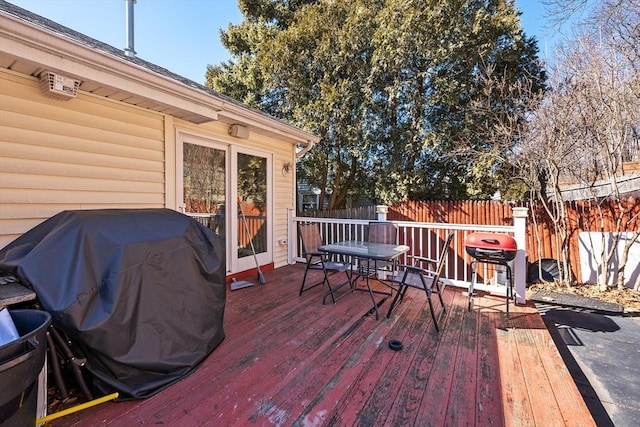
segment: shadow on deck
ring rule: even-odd
[[[447,288],[444,295],[447,311],[441,320],[442,332],[435,332],[425,297],[412,288],[390,318],[374,319],[368,294],[357,292],[346,296],[334,304],[321,305],[323,289],[319,287],[297,296],[304,268],[296,264],[265,273],[267,284],[228,292],[225,314],[225,341],[190,375],[149,399],[104,404],[55,420],[49,425],[154,425],[191,426],[207,424],[220,425],[298,425],[302,426],[385,425],[463,425],[476,426],[574,425],[587,426],[595,424],[534,305],[512,307],[510,319],[504,319],[505,298],[477,295],[471,313],[466,308],[466,297],[460,289]],[[400,340],[405,346],[400,352],[388,348],[389,340]],[[381,313],[385,313],[391,300],[380,297]]]

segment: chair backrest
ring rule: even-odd
[[[397,244],[398,240],[398,229],[396,225],[390,222],[369,222],[368,227],[368,241],[374,243],[380,243]]]
[[[446,256],[452,241],[455,234],[454,232],[450,232],[447,236],[438,259],[435,273],[435,277],[439,278],[440,276],[446,260]]]
[[[439,256],[435,263],[434,270],[424,270],[419,267],[412,268],[410,266],[403,279],[404,282],[409,285],[415,287],[425,287],[428,292],[430,292],[434,284],[440,281],[441,284],[440,278],[446,259],[447,252],[455,234],[454,232],[450,232],[447,236]],[[429,259],[431,264],[434,262]]]
[[[306,257],[311,255],[315,255],[319,253],[319,247],[323,245],[323,241],[320,232],[320,224],[316,223],[302,223],[298,222],[298,230],[302,246],[302,255]]]

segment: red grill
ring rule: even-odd
[[[490,233],[482,233],[478,232],[467,235],[464,242],[466,252],[480,262],[486,261],[493,262],[506,262],[511,261],[515,258],[517,251],[517,245],[514,238],[506,234]]]

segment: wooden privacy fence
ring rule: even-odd
[[[387,216],[388,220],[478,225],[513,225],[512,207],[527,207],[529,211],[527,222],[527,262],[532,263],[539,259],[561,259],[561,238],[556,231],[556,227],[541,204],[532,205],[527,202],[473,201],[406,201],[390,206]],[[597,203],[590,201],[571,201],[564,204],[567,221],[567,237],[569,241],[569,260],[573,274],[577,281],[581,282],[580,259],[578,236],[580,232],[615,232],[618,222],[620,226],[619,232],[634,232],[640,228],[640,204],[637,199],[629,198],[618,203],[614,201],[604,201]]]
[[[357,207],[327,211],[313,210],[312,211],[298,212],[297,215],[301,217],[328,218],[342,218],[365,219],[374,220],[377,218],[376,207],[375,205],[366,205]]]

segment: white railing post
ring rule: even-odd
[[[528,208],[524,207],[513,207],[514,229],[514,238],[516,242],[518,250],[514,262],[514,272],[513,272],[515,284],[516,302],[522,304],[526,303],[526,277],[527,273],[526,256],[526,238],[527,226]]]
[[[376,209],[377,219],[379,221],[385,221],[387,220],[388,206],[384,205],[376,205]]]
[[[293,264],[293,260],[294,254],[297,254],[297,247],[298,241],[297,237],[296,228],[297,224],[294,223],[293,219],[295,215],[295,209],[291,208],[287,208],[287,222],[288,226],[287,235],[287,262],[289,265]]]

